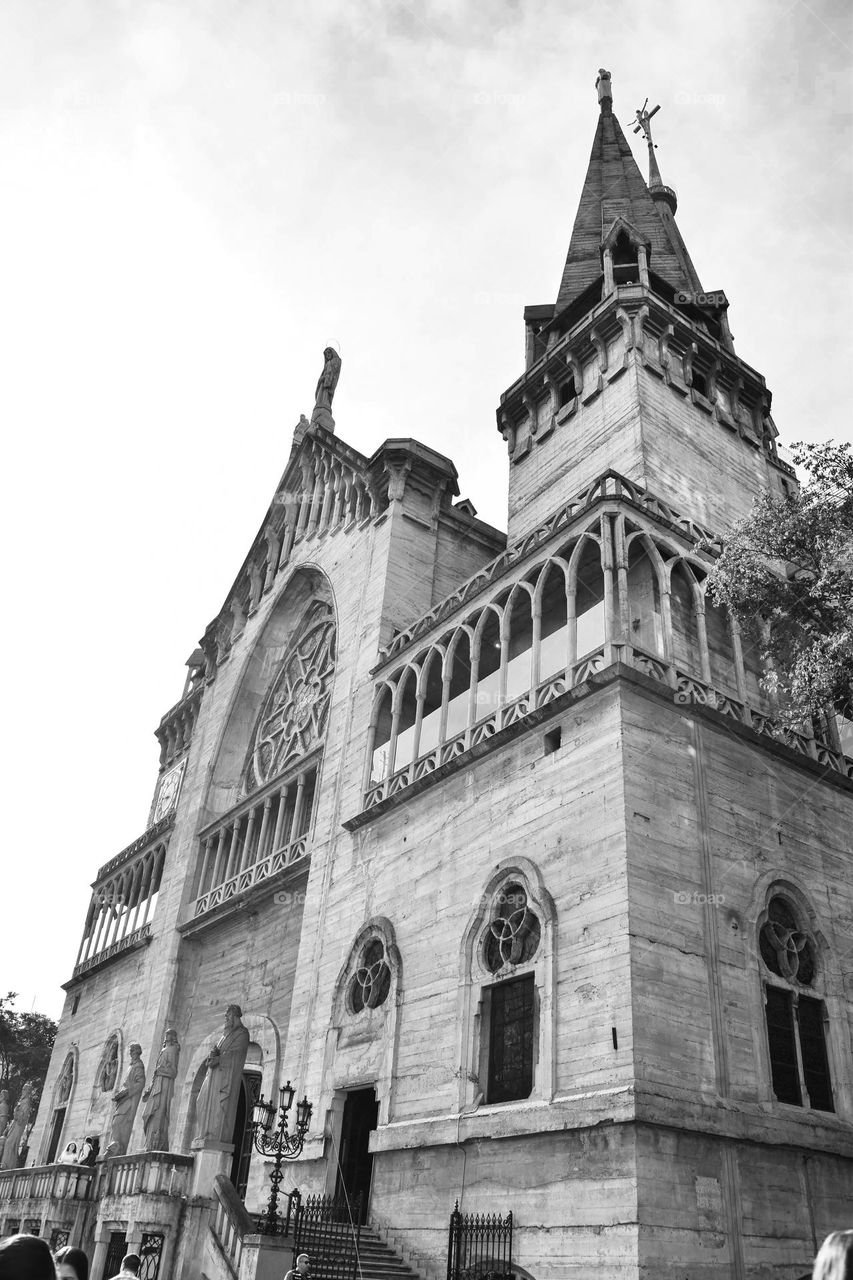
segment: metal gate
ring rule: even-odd
[[[294,1219],[294,1261],[301,1252],[309,1255],[311,1280],[354,1280],[357,1268],[361,1225],[361,1195],[356,1196],[350,1200],[346,1196],[332,1197],[316,1195],[305,1199],[297,1198]]]
[[[494,1214],[463,1215],[459,1212],[458,1200],[450,1219],[448,1243],[447,1280],[513,1280],[512,1261],[513,1212],[504,1217]]]

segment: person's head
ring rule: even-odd
[[[55,1280],[56,1273],[52,1254],[46,1241],[33,1235],[19,1234],[8,1237],[0,1242],[0,1280]]]
[[[88,1280],[89,1272],[89,1266],[86,1254],[80,1249],[66,1245],[56,1253],[55,1258],[57,1280]]]
[[[67,1150],[72,1153],[77,1153],[77,1146],[76,1142],[72,1141],[67,1144]]]
[[[129,1253],[122,1259],[121,1270],[129,1272],[138,1276],[141,1266],[141,1259],[139,1255],[135,1253]]]
[[[297,1256],[296,1263],[296,1271],[301,1275],[308,1275],[310,1271],[310,1260],[307,1254],[302,1253]]]
[[[853,1230],[846,1230],[830,1234],[824,1241],[816,1257],[813,1270],[813,1280],[853,1280]]]
[[[165,1044],[173,1044],[177,1043],[177,1031],[173,1028],[168,1028],[165,1032]]]
[[[132,1043],[129,1047],[129,1051],[131,1059],[137,1059],[141,1057],[142,1047],[139,1043]]]

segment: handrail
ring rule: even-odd
[[[217,1201],[211,1231],[222,1249],[235,1277],[239,1271],[244,1237],[252,1232],[253,1223],[231,1182],[225,1175],[219,1174],[214,1178],[214,1192]]]

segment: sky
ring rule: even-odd
[[[554,301],[597,121],[596,70],[611,70],[615,109],[645,173],[645,149],[629,130],[636,109],[649,96],[663,180],[679,191],[678,222],[705,288],[726,290],[738,354],[766,377],[782,442],[851,438],[851,11],[845,0],[596,0],[456,1],[228,0],[5,0],[0,9],[0,235],[0,410],[4,427],[4,776],[8,785],[0,894],[0,993],[18,991],[17,1008],[59,1015],[97,869],[143,832],[157,773],[156,723],[182,692],[185,661],[219,608],[263,517],[288,455],[294,424],[311,409],[325,345],[336,344],[344,361],[333,407],[339,436],[369,456],[388,437],[414,437],[452,458],[481,518],[505,529],[507,456],[494,419],[500,393],[523,371],[523,306]]]

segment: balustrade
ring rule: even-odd
[[[150,843],[138,842],[127,859],[117,859],[107,867],[116,867],[111,873],[101,875],[95,884],[75,965],[75,976],[112,956],[128,950],[150,935],[150,922],[155,912],[166,855],[166,841],[156,839],[166,823],[152,829]]]
[[[182,1196],[186,1194],[188,1188],[189,1172],[193,1162],[193,1156],[159,1152],[152,1152],[108,1158],[101,1167],[101,1180],[99,1188],[99,1197],[114,1196],[151,1195]]]
[[[239,1274],[244,1237],[252,1232],[252,1221],[229,1180],[222,1175],[217,1175],[214,1181],[214,1190],[216,1202],[211,1230],[229,1261],[235,1275]]]
[[[0,1171],[0,1205],[7,1204],[21,1205],[60,1200],[88,1200],[93,1198],[92,1193],[97,1171],[94,1167],[66,1165],[51,1165],[14,1170]]]
[[[697,539],[716,546],[712,536],[645,491],[610,472],[573,503],[485,569],[391,644],[380,662],[363,785],[365,810],[400,792],[619,660],[670,686],[676,701],[706,704],[849,776],[853,765],[843,757],[831,731],[817,744],[809,727],[783,729],[775,722],[754,651],[745,654],[736,625],[704,595],[710,560],[691,548]],[[422,647],[413,650],[416,636],[423,636]]]
[[[243,802],[215,824],[202,832],[198,888],[192,915],[197,917],[287,868],[305,856],[316,787],[317,768],[315,763],[268,790]]]

